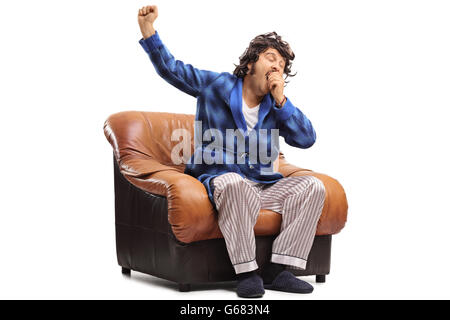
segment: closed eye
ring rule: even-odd
[[[270,62],[274,62],[276,61],[276,57],[274,53],[270,52],[268,53],[266,53],[266,58],[267,56]],[[281,69],[284,69],[284,65],[283,60],[282,62],[281,59],[279,64]]]

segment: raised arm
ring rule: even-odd
[[[138,21],[143,38],[139,42],[148,55],[154,66],[156,71],[162,78],[182,91],[195,97],[197,97],[204,88],[220,75],[219,73],[195,68],[191,65],[175,59],[160,39],[159,34],[154,28],[153,24],[158,16],[158,11],[157,6],[147,6],[140,9],[138,15]]]

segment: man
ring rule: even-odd
[[[273,161],[278,155],[278,134],[282,135],[289,145],[300,148],[307,148],[314,144],[317,135],[307,117],[284,95],[284,83],[283,74],[290,76],[291,61],[295,57],[288,44],[274,32],[256,37],[240,59],[240,64],[232,74],[225,72],[219,73],[197,69],[174,58],[162,42],[153,24],[158,15],[157,6],[146,6],[139,10],[138,20],[143,38],[139,42],[149,56],[158,74],[168,82],[183,91],[197,98],[197,105],[194,154],[186,166],[185,172],[200,180],[206,188],[210,200],[218,213],[218,224],[224,237],[230,259],[238,279],[237,294],[242,297],[260,297],[266,292],[263,288],[298,293],[311,293],[313,289],[312,285],[295,277],[291,272],[284,270],[286,265],[299,269],[305,269],[325,197],[325,188],[320,180],[312,176],[284,177],[273,168]],[[282,215],[281,231],[273,243],[271,262],[257,273],[254,227],[261,208],[272,210]],[[265,148],[271,155],[268,162],[267,153],[261,151]],[[204,140],[211,141],[214,135],[214,141],[207,145]],[[222,141],[226,135],[226,144]]]

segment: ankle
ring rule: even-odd
[[[280,273],[286,269],[286,266],[281,264],[274,263],[270,262],[264,269],[262,273],[262,277],[264,281],[264,283],[272,283],[272,282]]]
[[[237,276],[237,280],[240,281],[241,281],[248,278],[252,277],[252,276],[256,275],[256,271],[255,270],[248,272],[240,273],[235,276]]]

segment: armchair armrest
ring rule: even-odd
[[[138,167],[144,172],[149,174],[123,175],[127,180],[137,187],[152,194],[157,194],[166,197],[168,208],[168,220],[174,234],[178,240],[185,243],[189,243],[207,238],[219,238],[221,234],[217,224],[215,212],[210,202],[205,188],[201,182],[189,175],[181,173],[174,169],[169,167],[163,169],[160,164],[155,166],[154,161],[135,159],[134,168]]]
[[[338,233],[345,225],[347,218],[348,205],[345,192],[341,184],[335,179],[325,174],[313,172],[312,170],[300,168],[288,163],[282,153],[280,153],[280,158],[279,171],[284,177],[308,175],[316,177],[322,181],[326,190],[326,197],[321,216],[318,223],[316,235],[325,235]]]

